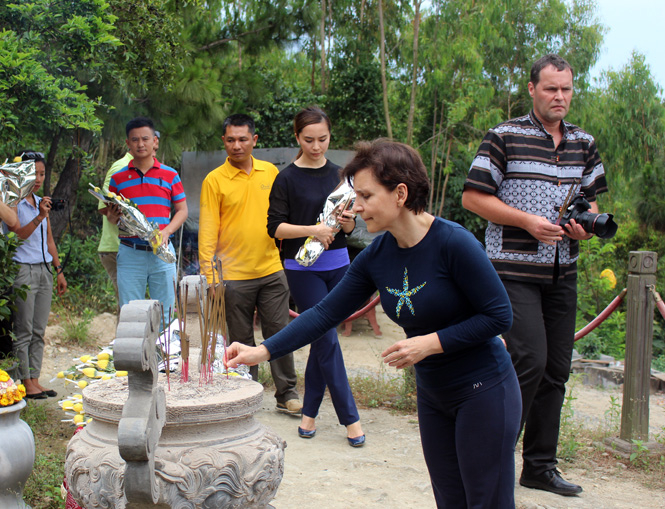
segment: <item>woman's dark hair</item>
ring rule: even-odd
[[[329,132],[331,132],[331,123],[329,118],[323,110],[316,106],[310,106],[299,111],[294,118],[294,131],[295,135],[299,135],[305,127],[323,122],[327,124]],[[302,147],[297,154],[296,159],[300,158],[303,153]]]
[[[26,161],[33,160],[31,161],[46,163],[45,157],[43,153],[32,150],[26,150],[21,152],[16,156],[22,161]]]
[[[384,138],[380,138],[371,142],[358,142],[355,147],[356,153],[354,157],[341,171],[342,177],[348,179],[361,170],[366,169],[370,170],[379,183],[392,192],[401,182],[407,186],[408,192],[405,207],[417,214],[425,211],[430,189],[430,185],[426,169],[418,152],[410,146]]]

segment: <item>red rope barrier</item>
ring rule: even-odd
[[[656,290],[655,292],[655,287],[652,286],[654,285],[649,285],[651,291],[653,295],[655,302],[656,302],[656,306],[662,317],[665,319],[665,304],[662,299],[660,295]]]
[[[574,340],[577,341],[589,333],[601,324],[622,302],[627,292],[625,287],[616,298],[595,318],[588,324],[575,334]]]
[[[376,307],[380,301],[380,296],[378,295],[365,306],[351,315],[342,322],[345,323],[352,321],[358,318],[374,307]],[[289,315],[293,318],[298,318],[299,314],[289,308]]]

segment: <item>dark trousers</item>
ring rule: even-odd
[[[284,328],[289,323],[288,308],[289,293],[286,279],[283,270],[268,276],[249,280],[225,281],[225,305],[229,339],[230,343],[236,341],[251,346],[255,346],[253,323],[253,316],[256,308],[261,325],[263,337],[266,339]],[[282,403],[299,397],[296,387],[297,377],[294,364],[293,354],[288,354],[274,361],[270,361],[271,372],[276,389],[275,396],[277,402]],[[254,366],[249,369],[253,379],[258,380],[258,366]]]
[[[519,431],[521,408],[519,385],[514,370],[510,369],[493,380],[483,381],[483,388],[452,392],[448,389],[425,389],[418,386],[418,416],[423,450],[438,508],[453,509],[514,509],[514,493],[515,477],[514,450]]]
[[[303,415],[313,418],[317,417],[327,385],[340,424],[348,425],[359,421],[359,416],[348,380],[336,329],[329,329],[321,338],[311,343],[305,374],[305,391],[303,401]],[[285,270],[292,297],[301,313],[316,305],[333,289],[342,278],[348,266],[329,271],[307,271]]]
[[[511,330],[504,335],[519,381],[522,395],[523,411],[521,424],[524,428],[523,445],[523,469],[534,476],[556,467],[556,453],[559,434],[560,415],[565,395],[565,384],[569,377],[574,339],[576,311],[576,280],[561,281],[556,284],[536,284],[503,280],[512,305],[514,318]]]

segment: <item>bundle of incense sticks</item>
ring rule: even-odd
[[[180,291],[177,291],[175,280],[174,281],[174,289],[176,297],[176,308],[180,335],[181,357],[181,383],[188,382],[189,378],[189,338],[186,331],[187,303],[188,299],[188,285],[180,283]]]
[[[226,321],[224,297],[224,291],[221,261],[215,256],[212,262],[213,274],[213,280],[205,296],[198,292],[199,305],[198,309],[201,334],[200,383],[210,383],[212,379],[212,373],[218,336],[221,335],[226,342]]]
[[[164,318],[164,308],[162,303],[160,301],[160,317],[161,315],[162,332],[159,339],[160,348],[162,353],[162,357],[164,360],[165,372],[167,380],[167,388],[170,392],[170,368],[169,364],[170,356],[171,330],[170,323],[165,323]],[[172,310],[169,305],[168,312],[168,320],[170,321],[172,314]]]

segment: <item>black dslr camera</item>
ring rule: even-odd
[[[579,193],[573,199],[565,210],[559,224],[563,227],[572,219],[582,226],[586,232],[594,234],[600,238],[607,239],[611,238],[616,234],[618,226],[613,219],[613,215],[605,213],[599,214],[589,212],[591,205],[584,197],[583,193]]]
[[[64,209],[67,203],[67,200],[65,199],[52,198],[51,201],[51,210],[55,211],[59,211]]]

